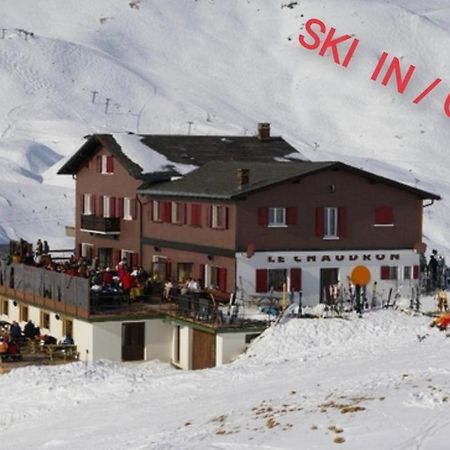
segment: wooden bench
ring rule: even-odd
[[[50,344],[44,346],[44,350],[48,356],[51,361],[58,358],[65,360],[65,361],[70,360],[74,361],[79,359],[79,353],[76,345],[64,344]]]
[[[11,361],[11,362],[15,361],[19,361],[23,360],[23,358],[22,354],[18,353],[14,354],[4,353],[0,355],[1,359],[2,362],[6,362]]]

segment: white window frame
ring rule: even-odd
[[[89,243],[81,243],[81,256],[84,257],[88,257],[88,253],[93,254],[93,251],[94,245]],[[90,251],[88,252],[87,249],[90,249]]]
[[[286,219],[286,208],[282,207],[269,207],[268,210],[268,227],[285,227],[287,226]]]
[[[338,239],[338,207],[324,207],[324,239]]]
[[[153,200],[152,207],[152,221],[155,222],[162,222],[162,202],[161,202],[158,200]]]
[[[109,155],[101,155],[101,173],[104,174],[108,174],[107,169],[107,156]]]
[[[172,201],[171,204],[171,223],[176,224],[180,224],[181,222],[181,203]]]
[[[224,226],[223,219],[224,221],[224,208],[226,208],[222,205],[212,205],[211,212],[211,227],[214,228],[223,228]]]
[[[131,198],[129,197],[124,197],[123,200],[123,219],[126,220],[131,220],[133,219],[131,211]]]
[[[104,195],[102,200],[103,202],[103,217],[105,218],[109,218],[111,217],[110,202],[110,196],[106,195]]]
[[[88,193],[84,193],[86,194],[83,194],[84,198],[83,205],[84,205],[84,209],[82,213],[84,215],[91,215],[93,214],[92,209],[92,201],[93,195]]]

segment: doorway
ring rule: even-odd
[[[134,322],[132,323],[126,323],[122,324],[122,361],[129,361],[144,360],[145,340],[145,322]]]
[[[331,293],[330,286],[336,285],[339,280],[339,268],[325,268],[320,270],[320,303],[331,304]]]

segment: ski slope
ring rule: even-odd
[[[258,121],[271,121],[273,134],[282,135],[311,160],[340,159],[357,166],[442,195],[444,200],[426,209],[424,227],[427,242],[445,252],[449,248],[448,183],[443,168],[449,165],[450,120],[443,112],[444,101],[450,90],[450,67],[448,63],[450,4],[449,0],[411,1],[332,0],[291,2],[286,0],[82,0],[61,2],[57,0],[3,0],[0,16],[0,81],[3,88],[0,106],[0,241],[20,236],[32,241],[45,235],[52,247],[71,243],[60,224],[73,225],[73,179],[56,175],[58,168],[84,141],[83,136],[93,132],[187,133],[190,121],[192,134],[254,134]],[[323,57],[300,46],[297,38],[308,18],[318,18],[339,35],[348,33],[361,41],[349,67],[344,68],[334,63],[330,52]],[[383,50],[399,58],[406,69],[412,63],[416,71],[405,93],[399,94],[393,82],[386,86],[369,78]],[[411,102],[436,77],[443,79],[440,85],[417,106]],[[29,202],[21,200],[19,190],[23,187],[39,215],[31,215]],[[52,202],[61,193],[65,201]]]
[[[185,373],[160,362],[118,364],[106,361],[91,363],[78,362],[60,366],[21,368],[0,376],[0,428],[2,449],[80,449],[93,448],[101,450],[124,449],[326,449],[342,447],[348,449],[404,449],[447,450],[450,427],[450,363],[447,357],[449,341],[441,331],[428,326],[430,318],[422,316],[413,316],[399,311],[383,310],[365,314],[362,319],[352,315],[345,319],[293,319],[267,330],[236,362],[217,368]]]

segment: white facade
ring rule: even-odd
[[[304,305],[313,306],[319,303],[321,288],[321,269],[338,269],[338,282],[345,284],[355,268],[362,265],[370,272],[370,279],[367,288],[369,292],[376,280],[378,287],[378,295],[382,298],[387,298],[390,289],[399,290],[401,294],[406,296],[410,295],[412,287],[418,284],[418,279],[413,278],[417,270],[413,266],[419,266],[420,255],[412,250],[388,250],[366,251],[362,250],[352,251],[321,251],[257,252],[249,258],[243,253],[236,253],[236,273],[237,287],[249,296],[264,296],[264,294],[256,292],[256,269],[263,269],[269,270],[274,269],[286,270],[287,293],[291,288],[290,269],[301,269],[301,287]],[[397,267],[392,271],[397,273],[397,278],[388,280],[381,279],[381,266]],[[282,292],[274,292],[274,294],[280,296]]]

